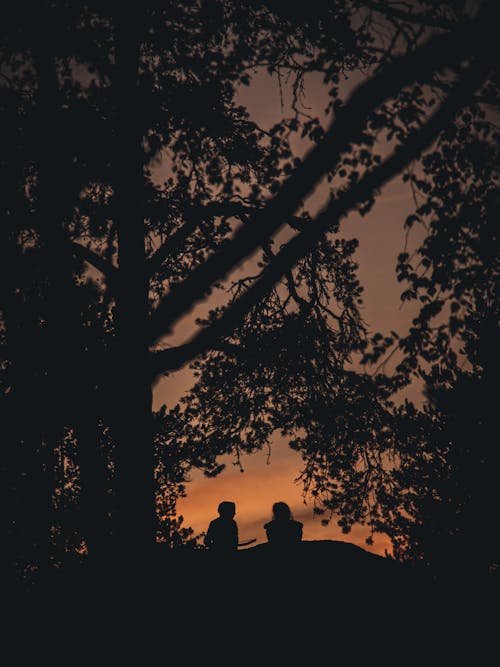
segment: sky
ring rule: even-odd
[[[178,514],[183,516],[185,525],[193,528],[196,535],[207,529],[209,521],[217,516],[217,505],[223,500],[235,501],[240,540],[256,539],[258,544],[266,541],[263,524],[271,518],[272,503],[283,500],[291,507],[294,518],[304,523],[303,538],[307,540],[345,540],[381,555],[391,551],[390,540],[384,535],[375,535],[372,547],[365,543],[369,533],[365,527],[355,526],[349,534],[343,534],[333,518],[327,526],[322,525],[320,516],[314,515],[312,502],[303,497],[301,484],[297,481],[301,468],[301,456],[289,448],[279,435],[273,439],[270,454],[264,451],[242,457],[243,473],[230,457],[222,457],[227,468],[215,478],[209,478],[194,469],[186,486],[187,496],[178,502]],[[364,302],[362,314],[371,331],[389,332],[392,328],[404,334],[414,314],[414,305],[400,303],[401,284],[397,283],[395,269],[397,256],[405,247],[405,231],[402,223],[415,206],[409,186],[395,178],[381,192],[370,214],[363,218],[354,212],[347,217],[340,228],[343,238],[359,238],[359,247],[355,256],[359,266],[359,276],[364,288]],[[282,99],[276,77],[259,72],[250,87],[241,89],[239,102],[246,106],[253,120],[266,129],[276,123],[288,109],[287,86],[282,87]],[[164,403],[171,408],[190,386],[192,377],[189,370],[185,369],[159,381],[154,390],[154,408],[158,409]],[[305,98],[309,113],[322,115],[327,102],[327,92],[317,76],[306,80]],[[192,332],[193,314],[180,321],[174,334],[179,342]],[[325,191],[320,184],[308,201],[308,209],[313,213],[325,199]],[[419,229],[414,229],[410,240],[411,246],[418,242]],[[418,402],[421,398],[418,388],[414,388],[410,397]],[[347,79],[344,84],[344,95],[356,82]],[[304,147],[296,145],[295,149],[300,152]]]

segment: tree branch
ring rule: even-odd
[[[150,275],[159,270],[163,262],[179,250],[190,235],[195,232],[202,220],[208,217],[240,217],[252,215],[256,210],[240,202],[231,201],[225,202],[218,202],[214,201],[205,205],[190,207],[185,216],[188,220],[185,224],[171,235],[156,251],[148,260],[148,270]],[[306,221],[299,217],[291,216],[288,222],[291,227],[295,229],[302,229]]]
[[[331,201],[308,227],[284,245],[257,281],[244,293],[213,323],[193,336],[187,343],[178,347],[152,353],[152,371],[154,375],[164,372],[176,370],[195,357],[205,352],[224,336],[228,336],[241,322],[250,310],[272,289],[275,284],[297,261],[314,247],[320,237],[324,234],[360,202],[368,199],[381,187],[402,170],[435,140],[446,123],[452,119],[456,112],[477,88],[491,67],[489,63],[481,61],[470,68],[423,127],[410,135],[404,145],[399,147],[377,168],[365,174],[360,181],[341,193],[337,198]]]
[[[187,239],[197,228],[199,224],[199,219],[192,219],[177,230],[161,245],[147,261],[147,272],[150,276],[160,269],[161,265],[180,248]]]
[[[202,265],[193,270],[184,281],[174,286],[161,302],[150,319],[150,342],[155,341],[170,330],[172,325],[206,295],[213,283],[221,280],[284,225],[287,218],[295,211],[325,173],[336,165],[342,153],[361,138],[369,114],[385,100],[416,80],[429,80],[436,72],[448,66],[458,68],[463,59],[491,42],[488,30],[492,32],[491,39],[495,38],[490,14],[494,3],[487,3],[488,11],[483,11],[480,18],[466,26],[460,25],[453,33],[432,37],[415,52],[401,56],[388,65],[385,69],[357,88],[333,121],[322,142],[310,150],[301,164],[283,184],[279,191],[255,217],[253,224],[244,226],[238,230],[230,241]]]
[[[210,202],[205,205],[195,206],[190,207],[186,212],[183,212],[187,222],[170,236],[156,251],[148,260],[148,270],[150,275],[159,270],[162,264],[168,257],[173,255],[178,250],[191,234],[195,232],[200,222],[207,217],[228,217],[246,215],[253,213],[253,210],[249,207],[245,206],[242,202],[229,201],[227,202]]]
[[[68,245],[69,251],[80,259],[90,264],[104,275],[110,283],[116,280],[118,273],[118,269],[109,262],[90,249],[73,241],[68,241]]]
[[[479,104],[485,104],[496,107],[500,107],[500,99],[492,95],[478,95],[474,97],[473,102]]]
[[[445,30],[451,29],[457,24],[442,18],[437,18],[428,13],[419,13],[413,14],[397,7],[393,6],[389,3],[384,3],[367,0],[364,3],[367,8],[384,15],[389,18],[401,20],[405,22]]]

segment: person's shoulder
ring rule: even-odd
[[[297,527],[301,527],[301,528],[303,527],[303,523],[299,521],[295,520],[293,520],[293,522]]]
[[[270,521],[268,522],[263,526],[266,530],[271,527],[272,527],[273,523],[273,521]]]

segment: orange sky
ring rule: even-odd
[[[187,485],[187,497],[178,503],[178,512],[197,534],[206,530],[209,521],[217,515],[217,505],[222,499],[236,502],[240,540],[256,538],[259,543],[265,541],[263,525],[270,517],[272,504],[279,500],[288,502],[296,519],[304,522],[304,539],[341,539],[349,541],[381,554],[390,549],[389,539],[382,535],[376,536],[374,545],[369,547],[364,543],[368,533],[364,527],[355,527],[349,535],[343,535],[333,519],[327,527],[321,526],[321,517],[314,517],[311,503],[303,504],[301,484],[294,482],[300,472],[301,456],[288,448],[284,442],[277,439],[272,446],[271,459],[267,462],[267,452],[261,452],[243,458],[243,473],[226,457],[227,469],[215,478],[208,478],[194,470]],[[363,316],[372,331],[395,329],[403,334],[413,316],[413,307],[407,304],[401,309],[399,297],[402,290],[395,277],[396,257],[404,249],[405,239],[403,221],[414,205],[409,187],[400,180],[394,180],[385,187],[369,215],[365,219],[353,212],[342,224],[341,235],[347,238],[357,237],[361,243],[355,257],[360,266],[359,275],[365,290]],[[243,89],[240,100],[248,109],[253,119],[267,129],[283,115],[277,81],[266,74],[260,74],[252,87]],[[154,391],[154,409],[165,403],[171,407],[190,385],[191,376],[189,370],[183,370],[170,377],[161,379]],[[306,97],[309,113],[320,115],[326,104],[326,92],[317,76],[307,80]],[[175,333],[175,343],[181,342],[192,329],[194,316],[200,314],[198,310],[178,323]],[[307,202],[309,211],[314,212],[325,199],[325,191],[320,185]],[[419,230],[412,232],[412,245],[418,240]],[[412,398],[419,400],[418,390],[414,389]],[[286,87],[285,88],[285,115],[287,110]],[[207,303],[200,308],[206,310]]]

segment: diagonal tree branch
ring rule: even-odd
[[[149,276],[159,270],[161,266],[166,260],[180,249],[189,236],[195,232],[199,225],[199,219],[193,218],[172,234],[154,253],[147,261],[147,272]]]
[[[428,12],[422,13],[412,13],[388,3],[378,2],[374,0],[365,0],[364,4],[366,8],[377,12],[383,14],[389,18],[397,19],[405,22],[419,25],[423,25],[430,28],[436,28],[446,30],[453,28],[456,23],[448,20],[444,17],[437,17]]]
[[[90,264],[99,271],[106,277],[110,284],[116,280],[118,275],[118,269],[109,262],[90,249],[73,241],[68,241],[68,248],[71,253],[80,259]]]
[[[148,271],[150,275],[159,270],[163,262],[176,253],[182,246],[189,236],[195,232],[202,220],[208,217],[242,217],[252,215],[256,213],[256,209],[237,201],[231,201],[223,202],[213,201],[205,205],[190,207],[185,215],[187,222],[170,236],[156,251],[148,260]],[[296,216],[291,216],[287,221],[290,226],[295,229],[302,229],[305,223],[304,219]]]
[[[169,331],[171,326],[209,292],[213,283],[222,279],[284,225],[287,219],[311,192],[322,176],[336,165],[342,153],[361,137],[370,113],[385,100],[416,80],[427,81],[437,72],[446,67],[458,68],[463,60],[491,43],[495,37],[490,15],[493,10],[493,3],[488,3],[478,19],[465,26],[461,25],[451,33],[431,38],[415,52],[398,57],[379,73],[357,88],[333,121],[323,140],[308,153],[302,163],[283,184],[280,190],[255,217],[253,223],[239,229],[228,243],[195,270],[182,282],[172,287],[150,318],[150,341],[153,342]]]
[[[330,202],[308,227],[283,246],[258,280],[229,307],[216,321],[206,328],[201,330],[184,345],[152,353],[152,371],[153,375],[179,369],[186,363],[215,346],[220,339],[229,335],[241,322],[247,314],[272,288],[276,283],[297,261],[314,247],[320,237],[331,228],[336,226],[342,218],[360,202],[368,199],[381,187],[402,170],[435,140],[443,128],[470,97],[481,83],[490,69],[491,64],[480,61],[465,72],[460,82],[455,85],[445,100],[432,115],[424,126],[410,135],[405,144],[399,147],[377,168],[365,174],[359,181]]]
[[[152,274],[159,269],[164,261],[178,251],[189,236],[195,232],[202,220],[208,217],[230,217],[235,216],[248,215],[254,212],[250,207],[246,206],[241,202],[230,201],[226,202],[210,202],[205,205],[195,206],[190,207],[187,212],[183,212],[188,221],[170,236],[156,251],[147,261],[149,274]]]

